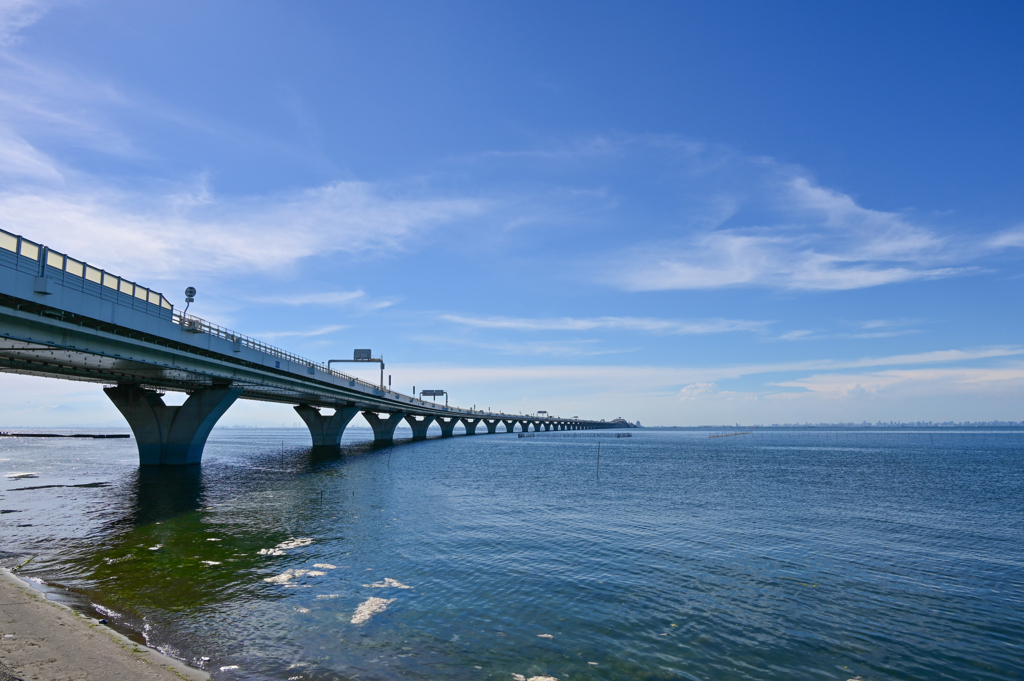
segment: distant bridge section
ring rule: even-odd
[[[386,389],[190,315],[182,314],[160,293],[22,237],[0,230],[0,371],[105,384],[104,391],[128,421],[138,445],[141,464],[199,464],[207,437],[220,417],[239,398],[291,404],[308,427],[315,447],[338,448],[345,428],[355,415],[362,412],[378,443],[392,443],[397,425],[404,421],[411,427],[414,439],[425,439],[429,426],[436,421],[444,436],[452,436],[457,423],[463,423],[467,435],[477,434],[481,422],[492,435],[498,428],[543,431],[633,427],[627,422],[503,414],[443,406]],[[162,399],[164,391],[186,392],[189,396],[182,406],[167,406]]]

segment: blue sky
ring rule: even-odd
[[[1024,419],[1024,351],[1020,307],[1024,245],[1024,89],[1024,11],[1018,3],[653,3],[35,2],[0,2],[0,226],[162,291],[180,305],[185,285],[199,288],[195,314],[314,359],[346,357],[358,346],[384,355],[395,389],[444,388],[459,405],[636,420],[653,425],[843,421]],[[0,375],[2,422],[7,425],[119,424],[121,419],[96,386]],[[221,423],[277,425],[296,421],[288,406],[241,403]]]

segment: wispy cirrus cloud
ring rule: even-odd
[[[817,374],[803,378],[770,384],[781,387],[798,388],[826,397],[841,398],[860,393],[874,394],[899,388],[905,391],[911,390],[921,395],[938,384],[962,393],[998,389],[998,384],[1009,385],[1019,389],[1024,381],[1024,366],[1013,367],[979,368],[894,369],[867,373],[839,373]]]
[[[762,331],[773,322],[767,321],[716,319],[694,321],[633,317],[615,317],[611,316],[586,318],[515,318],[494,316],[484,317],[472,317],[445,313],[440,318],[460,325],[478,328],[524,331],[585,331],[601,329],[650,332],[677,335],[690,335],[744,331]]]
[[[712,289],[743,286],[809,291],[832,291],[856,289],[915,280],[943,278],[967,273],[973,269],[948,248],[949,239],[928,228],[916,225],[900,214],[862,208],[849,195],[817,185],[797,170],[761,160],[766,177],[755,182],[745,201],[758,216],[745,226],[735,214],[712,228],[689,230],[689,234],[676,239],[637,247],[615,267],[605,269],[616,273],[607,282],[632,291]]]
[[[352,291],[327,291],[308,293],[285,294],[269,296],[260,296],[252,298],[253,302],[272,305],[295,306],[346,306],[357,305],[364,309],[380,309],[394,305],[394,301],[384,300],[371,300],[363,289]]]
[[[302,258],[333,253],[360,253],[402,250],[407,239],[443,223],[479,214],[483,208],[479,200],[395,198],[364,182],[336,182],[324,186],[276,196],[217,199],[209,196],[204,202],[185,202],[179,194],[158,197],[138,195],[107,189],[71,191],[0,191],[0,219],[9,231],[28,234],[54,248],[132,276],[160,278],[187,271],[226,274],[242,271],[278,271],[290,268]]]
[[[48,10],[53,2],[34,0],[4,0],[0,5],[0,46],[7,46],[17,40],[19,32],[39,20]]]
[[[597,339],[508,341],[481,341],[449,336],[420,336],[414,339],[423,343],[456,345],[487,350],[501,355],[512,356],[589,357],[627,353],[635,351],[634,349],[625,349],[601,347]]]
[[[256,338],[271,340],[277,340],[283,338],[310,338],[328,335],[348,327],[344,325],[328,325],[309,330],[283,331],[278,331],[262,332],[253,334]]]

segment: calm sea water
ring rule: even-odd
[[[96,607],[117,626],[139,630],[150,644],[212,672],[215,679],[513,679],[513,675],[584,679],[864,679],[1024,679],[1024,431],[1017,429],[959,430],[772,430],[712,439],[707,431],[632,431],[630,439],[597,432],[461,437],[373,449],[368,429],[348,432],[341,455],[313,454],[304,430],[220,429],[210,439],[201,470],[139,470],[134,441],[0,439],[0,550],[8,567],[32,558],[20,574],[44,581],[53,596]]]

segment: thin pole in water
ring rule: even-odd
[[[596,467],[597,479],[599,479],[600,473],[600,442],[598,443],[597,458],[597,465]]]

